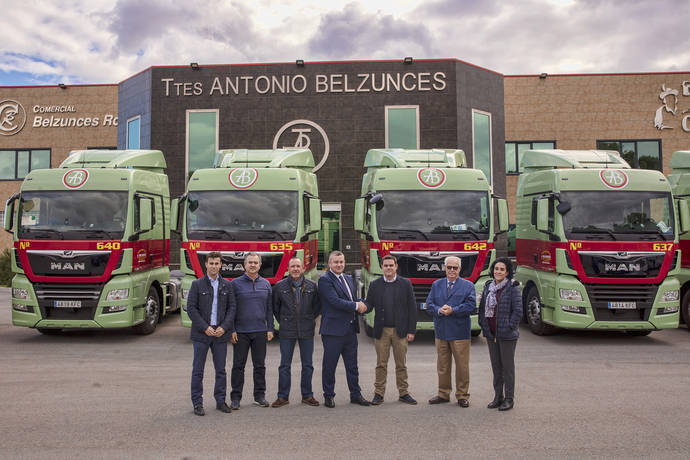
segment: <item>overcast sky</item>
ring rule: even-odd
[[[413,58],[456,58],[505,74],[690,71],[690,0],[436,0],[342,1],[204,0],[200,1],[144,0],[0,0],[0,85],[35,85],[63,83],[116,83],[152,65],[223,64],[334,60],[364,60]]]

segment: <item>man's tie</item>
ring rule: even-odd
[[[343,275],[339,275],[338,277],[343,288],[347,295],[350,300],[353,300],[350,292],[346,282]]]
[[[450,295],[452,289],[454,284],[454,282],[449,282],[447,286],[447,296]]]

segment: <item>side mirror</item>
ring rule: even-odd
[[[565,201],[563,202],[558,202],[560,203],[556,206],[556,210],[560,213],[558,214],[564,215],[568,212],[569,212],[571,208],[571,204],[569,202]]]
[[[685,199],[678,199],[678,209],[680,229],[681,233],[685,233],[690,231],[690,210],[688,205],[688,201]]]
[[[179,198],[176,198],[171,201],[170,210],[170,223],[169,221],[170,230],[174,232],[179,233],[178,223],[179,213],[179,202],[180,202]]]
[[[508,230],[509,222],[508,207],[506,199],[497,199],[498,218],[498,222],[499,232],[505,232]]]
[[[543,198],[538,200],[537,205],[537,230],[542,231],[548,231],[549,199],[547,198]]]
[[[309,233],[321,231],[321,200],[317,198],[309,198],[309,211],[310,215],[309,219]]]
[[[359,198],[355,200],[354,215],[354,230],[361,233],[365,232],[365,224],[366,202],[366,198]]]
[[[20,194],[14,194],[6,201],[4,219],[4,228],[7,232],[12,233],[14,221],[15,202],[19,198]]]
[[[370,198],[369,203],[371,204],[375,204],[376,206],[376,210],[379,211],[384,207],[384,203],[383,196],[381,193],[377,193]]]

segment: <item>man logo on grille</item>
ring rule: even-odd
[[[229,176],[229,180],[232,185],[236,188],[241,189],[245,189],[251,187],[255,183],[258,178],[258,173],[257,169],[253,168],[235,168],[230,171]]]
[[[446,177],[445,173],[441,169],[433,168],[423,168],[418,170],[417,178],[421,184],[425,187],[430,188],[435,188],[439,187],[445,183]]]
[[[618,189],[622,188],[627,185],[628,181],[628,177],[624,171],[618,170],[601,170],[600,173],[600,177],[603,183],[609,188]]]
[[[66,172],[63,176],[63,183],[67,188],[72,189],[77,189],[83,186],[87,182],[89,174],[87,170],[83,169],[73,169]]]
[[[5,100],[0,103],[0,135],[10,136],[16,134],[22,130],[26,121],[26,114],[22,105],[16,101],[10,100]]]

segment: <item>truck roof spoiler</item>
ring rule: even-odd
[[[522,157],[521,166],[527,170],[534,170],[560,168],[585,169],[630,169],[629,164],[622,158],[618,152],[606,150],[571,150],[549,149],[540,149],[538,150],[527,150]]]
[[[167,166],[165,158],[162,152],[158,150],[76,150],[71,152],[67,158],[62,162],[59,168],[67,169],[76,167],[91,168],[118,168],[137,169],[163,173],[163,171]]]
[[[670,161],[669,167],[674,170],[686,169],[690,169],[690,150],[686,150],[684,151],[678,151],[674,152]]]
[[[220,150],[216,155],[214,163],[214,168],[250,167],[269,168],[294,168],[307,170],[311,172],[315,165],[313,154],[310,149],[294,148],[283,148],[279,149],[258,149],[254,150],[246,149],[232,149]]]
[[[364,164],[364,168],[385,168],[389,167],[400,168],[415,168],[426,167],[449,168],[463,168],[467,167],[467,163],[465,154],[463,150],[455,149],[372,149],[367,152]]]

